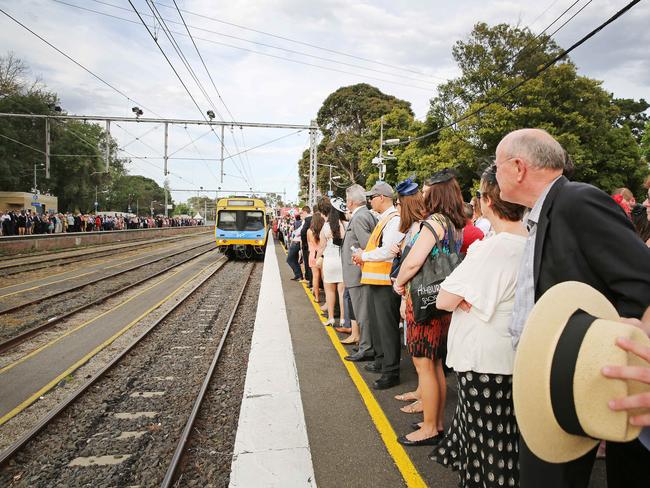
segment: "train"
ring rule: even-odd
[[[219,249],[229,257],[239,259],[262,259],[265,253],[269,229],[269,220],[267,216],[267,209],[265,201],[259,198],[241,197],[231,197],[218,200],[215,225],[215,240]]]

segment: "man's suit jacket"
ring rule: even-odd
[[[650,303],[650,250],[636,234],[630,221],[622,210],[608,194],[588,184],[572,182],[562,176],[553,186],[545,199],[537,226],[534,259],[535,301],[554,284],[570,280],[586,283],[603,293],[615,307],[621,316],[640,318]]]
[[[303,249],[307,249],[308,247],[307,233],[311,225],[312,219],[312,215],[305,217],[304,222],[301,231],[301,245]]]
[[[376,225],[377,221],[371,212],[364,206],[355,212],[350,221],[345,234],[341,252],[343,279],[345,286],[349,288],[360,286],[361,273],[361,269],[352,262],[352,254],[351,247],[355,247],[363,250],[366,247],[369,237]]]

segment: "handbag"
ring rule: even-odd
[[[456,243],[451,222],[445,216],[449,238],[450,250],[449,254],[444,253],[442,245],[434,229],[427,221],[423,221],[420,226],[428,227],[435,239],[438,252],[434,255],[430,252],[422,266],[410,282],[410,294],[412,302],[414,319],[416,323],[426,322],[444,315],[449,312],[437,309],[436,302],[441,283],[462,261],[460,254],[455,251]]]

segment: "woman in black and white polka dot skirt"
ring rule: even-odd
[[[448,339],[447,365],[456,371],[458,382],[458,405],[449,429],[430,455],[432,459],[459,472],[460,481],[459,486],[477,488],[518,486],[518,432],[512,401],[512,373],[514,353],[509,327],[511,321],[517,277],[526,242],[527,232],[521,221],[525,208],[501,200],[494,168],[490,167],[482,176],[480,202],[483,215],[489,219],[496,234],[488,239],[475,242],[469,249],[465,259],[442,284],[437,303],[437,308],[453,311]]]

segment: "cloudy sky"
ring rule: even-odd
[[[328,95],[340,87],[366,81],[385,92],[409,101],[418,119],[424,118],[437,84],[458,74],[450,52],[454,42],[467,36],[476,22],[520,24],[540,32],[575,1],[571,0],[514,1],[476,0],[412,0],[370,1],[239,0],[231,3],[202,0],[176,0],[217,87],[218,95],[200,61],[172,0],[154,0],[157,8],[223,119],[250,122],[309,124]],[[13,50],[49,88],[59,94],[63,108],[72,114],[130,116],[134,103],[143,108],[147,117],[198,119],[202,117],[127,0],[0,0],[0,8],[131,98],[135,103],[107,87],[5,16],[0,14],[0,43],[2,54]],[[170,186],[176,190],[235,190],[286,191],[288,199],[295,199],[298,191],[297,159],[308,146],[308,132],[282,129],[226,129],[226,155],[224,183],[219,182],[219,141],[205,127],[177,126],[170,129],[170,153],[175,153],[170,161]],[[650,98],[650,4],[644,1],[571,54],[581,73],[602,80],[605,88],[619,97]],[[163,128],[158,125],[120,123],[111,130],[128,155],[147,159],[133,159],[129,172],[153,178],[162,184]],[[627,4],[627,0],[580,0],[551,31],[579,9],[584,9],[554,37],[559,44],[566,48]],[[180,61],[145,0],[132,0],[204,113],[211,106]],[[196,193],[173,191],[174,200],[182,201]],[[235,157],[240,151],[280,138],[275,142]]]

